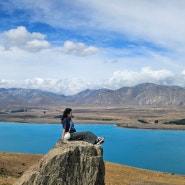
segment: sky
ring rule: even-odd
[[[185,14],[185,1],[167,0],[157,0],[153,1],[147,0],[77,0],[73,1],[65,0],[0,0],[0,18],[1,22],[0,31],[0,88],[20,88],[39,89],[65,95],[73,95],[87,89],[98,89],[105,88],[115,90],[127,86],[134,86],[143,83],[154,83],[162,85],[176,85],[185,87]]]

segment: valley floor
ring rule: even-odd
[[[112,163],[106,161],[105,164],[105,185],[184,185],[185,183],[185,176],[154,171],[146,170],[118,164]],[[0,185],[11,185],[15,182],[17,178],[21,176],[23,172],[27,169],[33,164],[37,162],[41,159],[42,155],[35,155],[12,153],[2,153],[1,151],[0,156]]]
[[[92,107],[73,107],[73,113],[74,117],[73,119],[74,123],[94,123],[115,124],[121,127],[131,128],[152,129],[166,129],[185,130],[185,122],[184,125],[168,124],[163,124],[166,122],[183,119],[185,119],[184,109],[185,107],[141,107],[137,106],[119,107]],[[0,112],[0,122],[8,122],[31,123],[61,123],[60,118],[65,108],[65,107],[48,107],[46,108],[29,108],[24,112],[16,112],[16,110],[7,110],[4,112]]]

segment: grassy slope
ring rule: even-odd
[[[105,181],[106,185],[140,185],[184,185],[185,183],[185,176],[175,175],[164,173],[146,170],[131,167],[117,164],[108,162],[105,162],[105,170],[106,168],[105,175]],[[30,155],[26,154],[8,153],[0,153],[0,185],[9,185],[13,184],[19,176],[21,176],[23,172],[27,169],[33,164],[40,160],[41,156],[43,155]]]

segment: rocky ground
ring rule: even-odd
[[[178,175],[166,173],[147,170],[132,167],[108,162],[105,162],[105,184],[108,185],[184,185],[185,183],[185,176]],[[42,155],[30,155],[26,154],[8,153],[0,153],[0,185],[11,185],[15,182],[17,178],[21,176],[23,172],[27,169],[33,164],[37,162],[41,159]]]

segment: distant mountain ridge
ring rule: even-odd
[[[60,102],[63,96],[53,93],[45,91],[43,91],[35,89],[31,89],[13,88],[6,89],[4,88],[0,88],[0,107],[1,109],[5,108],[20,107],[27,107],[50,106],[58,105],[57,102]]]
[[[158,85],[150,83],[141,84],[131,87],[123,87],[117,90],[102,89],[96,90],[90,90],[88,89],[72,96],[66,96],[44,91],[33,89],[9,88],[11,89],[0,88],[0,107],[1,109],[14,106],[25,107],[36,107],[41,106],[39,107],[46,106],[73,105],[78,106],[82,105],[103,106],[119,106],[134,105],[138,105],[145,106],[143,105],[160,106],[171,106],[169,105],[181,106],[185,105],[185,89],[181,87],[177,86],[170,86]]]
[[[101,106],[108,105],[154,105],[159,106],[174,105],[185,105],[185,89],[181,87],[177,86],[168,86],[158,85],[150,83],[143,83],[145,84],[141,84],[131,87],[123,87],[117,90],[100,89],[98,90],[87,90],[79,93],[73,96],[71,96],[71,98],[75,104],[84,105],[82,104],[91,105],[103,105]]]

